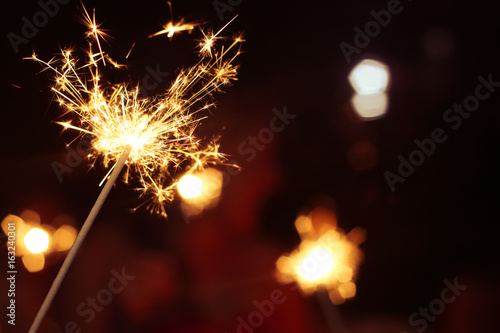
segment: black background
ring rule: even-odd
[[[365,254],[358,281],[358,296],[339,308],[352,332],[359,318],[374,318],[375,327],[389,316],[406,321],[409,315],[439,295],[444,279],[460,278],[471,293],[459,310],[447,310],[432,328],[442,332],[493,332],[497,324],[492,312],[498,305],[498,194],[499,92],[495,92],[455,131],[442,118],[444,111],[473,93],[480,75],[500,81],[498,23],[499,6],[493,2],[451,1],[403,1],[403,10],[348,64],[338,45],[343,41],[353,45],[354,26],[362,27],[371,20],[370,11],[385,9],[386,1],[243,1],[220,20],[211,1],[173,1],[174,18],[206,22],[205,26],[219,29],[235,14],[239,17],[227,28],[226,35],[244,31],[239,80],[223,94],[216,96],[218,107],[199,130],[202,138],[222,134],[221,149],[242,165],[243,173],[226,187],[220,207],[186,225],[173,203],[168,221],[141,211],[130,215],[129,210],[139,204],[135,193],[124,184],[118,184],[108,200],[92,233],[112,229],[143,250],[176,254],[179,248],[197,244],[180,244],[178,234],[185,235],[193,225],[220,225],[209,230],[233,230],[235,242],[244,237],[250,250],[264,242],[279,252],[266,254],[272,263],[280,251],[289,251],[299,243],[293,224],[295,216],[317,196],[327,196],[335,200],[340,227],[347,231],[358,225],[368,230],[368,240],[361,246]],[[50,163],[65,160],[66,145],[74,136],[53,123],[61,110],[51,100],[51,77],[34,62],[22,59],[35,51],[43,59],[49,59],[63,46],[84,47],[84,27],[77,22],[81,4],[71,1],[16,53],[5,36],[2,45],[1,162],[1,216],[20,213],[27,208],[36,210],[45,224],[63,212],[82,222],[99,192],[97,185],[106,171],[99,165],[90,171],[84,162],[59,182]],[[136,46],[126,62],[129,68],[114,79],[138,82],[147,74],[146,67],[161,64],[161,69],[172,74],[156,90],[165,89],[178,70],[196,62],[195,46],[199,33],[176,35],[171,42],[164,36],[146,39],[171,18],[164,0],[136,2],[112,1],[85,1],[86,8],[96,8],[97,18],[114,38],[104,47],[115,60],[122,60],[135,40]],[[374,57],[387,63],[392,72],[388,115],[378,120],[365,123],[354,116],[348,105],[352,92],[346,77],[355,63],[366,57]],[[384,180],[384,171],[397,171],[399,154],[407,157],[416,147],[413,140],[427,138],[437,126],[444,129],[449,138],[392,193]],[[281,109],[286,105],[289,112],[298,115],[252,163],[246,163],[237,150],[238,144],[267,125],[273,108]],[[35,2],[5,1],[2,15],[3,37],[12,32],[20,34],[23,15],[29,18],[41,8]],[[364,171],[354,170],[346,159],[350,148],[359,141],[369,141],[377,148],[377,166]],[[58,265],[39,273],[20,272],[19,279],[40,290],[24,320],[29,323]],[[448,32],[454,46],[448,57],[433,60],[425,51],[426,36],[437,29]],[[242,246],[227,249],[243,267],[249,256]],[[183,313],[198,313],[192,317],[209,316],[189,304]],[[155,321],[150,332],[170,332]],[[108,330],[120,330],[119,325],[108,323]],[[3,318],[0,325],[4,330],[7,322]],[[186,293],[196,292],[187,285]],[[252,297],[239,301],[251,303]],[[398,328],[382,332],[400,332]],[[202,239],[214,236],[208,232]],[[315,305],[305,301],[314,311]]]

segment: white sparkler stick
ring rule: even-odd
[[[95,203],[91,210],[61,267],[40,309],[37,314],[33,323],[28,333],[36,333],[48,311],[53,300],[76,255],[99,212],[122,169],[132,149],[132,145],[127,145],[118,160],[110,176]]]

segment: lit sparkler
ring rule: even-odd
[[[193,133],[203,118],[201,112],[214,106],[209,97],[236,79],[237,67],[232,63],[240,53],[239,45],[243,40],[241,36],[236,37],[227,45],[215,50],[214,40],[221,31],[214,34],[205,34],[200,46],[200,59],[196,65],[181,71],[168,89],[157,97],[139,98],[139,87],[125,83],[113,84],[105,82],[101,74],[100,62],[106,66],[106,60],[116,68],[123,66],[112,60],[102,49],[100,40],[109,37],[96,22],[94,11],[92,19],[84,7],[84,21],[88,28],[89,46],[86,57],[87,61],[83,63],[68,49],[62,50],[60,58],[44,62],[34,54],[31,58],[55,73],[55,84],[53,88],[56,98],[65,111],[63,115],[74,116],[78,119],[60,122],[65,128],[78,131],[80,137],[89,136],[93,147],[92,158],[102,158],[105,167],[112,166],[101,184],[107,179],[106,183],[81,229],[42,305],[29,332],[33,333],[37,331],[84,239],[123,167],[127,165],[125,180],[135,178],[138,183],[137,189],[152,196],[145,204],[150,211],[166,216],[165,204],[173,199],[176,183],[172,170],[181,167],[188,172],[203,170],[206,165],[220,161],[222,157],[217,143],[203,144]],[[169,30],[168,34],[187,29],[182,25],[170,23],[178,30]],[[96,44],[100,52],[92,51]]]

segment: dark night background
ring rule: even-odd
[[[79,323],[83,332],[236,332],[237,318],[255,310],[251,302],[266,299],[274,288],[289,289],[272,281],[273,264],[281,254],[292,250],[300,242],[292,223],[299,212],[325,196],[334,200],[340,228],[348,231],[357,226],[367,229],[367,240],[360,246],[365,255],[357,282],[357,297],[338,308],[345,332],[418,332],[407,323],[411,314],[440,296],[445,278],[469,286],[429,327],[427,332],[498,332],[499,287],[498,236],[500,92],[495,92],[455,131],[441,119],[445,110],[474,93],[480,75],[500,81],[499,3],[483,1],[402,1],[403,10],[348,64],[338,45],[343,41],[353,45],[354,26],[362,27],[371,20],[370,11],[385,9],[388,1],[242,1],[221,21],[211,1],[172,1],[174,18],[202,21],[217,30],[235,14],[239,17],[224,31],[227,36],[243,30],[245,37],[237,82],[215,97],[218,106],[200,128],[200,137],[221,136],[221,149],[244,168],[224,189],[219,206],[186,223],[175,201],[170,208],[168,221],[141,211],[129,213],[139,202],[135,192],[120,181],[112,191],[52,307],[42,332],[64,332],[64,323],[73,320]],[[31,208],[40,214],[43,223],[49,223],[62,212],[75,218],[80,227],[99,192],[98,184],[106,171],[100,164],[91,170],[84,161],[59,182],[51,165],[55,161],[63,162],[67,155],[66,146],[75,136],[53,123],[61,109],[51,101],[51,76],[36,63],[21,59],[34,51],[43,59],[49,59],[63,46],[85,46],[84,29],[77,20],[81,5],[75,0],[60,6],[59,12],[15,53],[6,36],[10,31],[20,34],[23,15],[29,18],[41,8],[36,2],[7,0],[3,4],[2,82],[0,196],[0,218]],[[97,18],[114,38],[104,48],[115,59],[130,66],[115,79],[142,82],[147,66],[171,73],[151,94],[166,88],[179,70],[195,63],[198,32],[178,34],[170,42],[166,36],[146,39],[170,19],[166,0],[84,2],[88,9],[95,7]],[[361,121],[349,107],[352,90],[346,77],[355,64],[367,56],[378,59],[389,65],[392,77],[388,115],[375,121]],[[254,332],[325,332],[329,331],[316,299],[288,291],[288,300]],[[62,260],[54,258],[42,272],[27,273],[19,260],[17,325],[13,331],[3,316],[0,322],[1,332],[27,332]],[[80,302],[106,285],[111,270],[125,267],[137,279],[87,326],[74,311]],[[392,193],[384,180],[384,171],[397,171],[399,154],[407,157],[416,147],[413,140],[428,138],[437,126],[444,129],[449,138]],[[284,109],[298,116],[248,164],[236,147],[270,123],[273,108]],[[376,162],[353,149],[360,143],[371,143]],[[133,42],[138,41],[129,59],[124,59]],[[2,246],[1,268],[5,268],[6,252]],[[1,289],[3,309],[6,297]]]

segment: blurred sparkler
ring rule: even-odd
[[[204,144],[193,134],[203,117],[200,113],[212,107],[211,95],[236,79],[237,69],[232,63],[240,53],[239,46],[243,40],[240,34],[219,49],[215,49],[214,42],[221,31],[214,34],[203,33],[203,39],[200,44],[200,60],[193,66],[180,72],[169,88],[165,92],[154,97],[139,98],[139,87],[126,83],[112,84],[103,80],[101,64],[106,66],[106,61],[118,68],[123,66],[111,59],[101,46],[100,40],[109,37],[96,21],[94,11],[92,19],[84,7],[84,22],[88,28],[87,36],[89,40],[86,61],[82,63],[71,49],[63,49],[59,59],[44,61],[33,54],[31,58],[53,72],[55,77],[55,84],[52,88],[58,102],[65,109],[63,116],[77,118],[59,122],[64,128],[78,131],[80,137],[89,136],[94,150],[91,156],[94,160],[101,157],[106,168],[112,165],[101,183],[107,181],[66,258],[29,332],[36,332],[77,252],[118,176],[122,168],[126,165],[125,181],[135,178],[138,184],[137,189],[144,195],[151,195],[145,204],[150,211],[166,216],[165,204],[173,200],[176,184],[172,170],[181,167],[187,172],[203,170],[206,165],[220,161],[222,157],[217,143]],[[171,37],[176,31],[191,30],[194,25],[189,28],[180,20],[177,24],[172,22],[156,34],[167,33]],[[93,50],[97,44],[98,52]]]
[[[185,19],[181,18],[179,21],[174,23],[173,19],[173,15],[172,6],[170,0],[166,3],[168,4],[172,21],[167,22],[163,27],[163,29],[147,37],[149,38],[163,34],[167,34],[170,40],[172,39],[175,33],[185,31],[190,32],[197,26],[201,24],[196,22],[185,23]]]
[[[277,277],[280,282],[285,283],[297,282],[301,290],[306,294],[310,294],[320,289],[326,289],[333,304],[342,304],[346,299],[354,297],[356,293],[355,281],[358,267],[362,259],[362,253],[357,247],[364,239],[364,229],[356,228],[346,235],[337,228],[335,214],[323,208],[317,208],[306,216],[299,216],[295,222],[295,226],[302,240],[301,245],[290,254],[280,257],[277,262]]]

